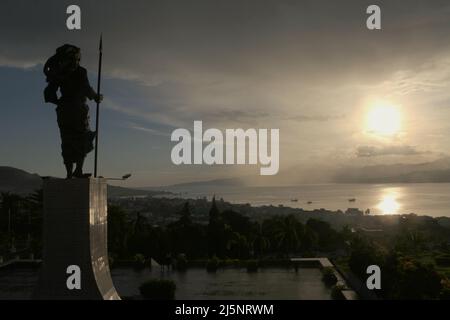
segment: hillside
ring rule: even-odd
[[[40,175],[35,173],[29,173],[23,170],[12,167],[4,166],[0,166],[0,192],[10,192],[15,194],[26,195],[42,187],[42,179]],[[108,185],[108,197],[133,196],[143,196],[147,195],[151,196],[153,195],[169,193],[164,191],[156,190],[149,191],[145,190],[139,190],[115,186]]]

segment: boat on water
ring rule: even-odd
[[[356,200],[356,198],[351,198],[347,200],[350,202],[355,202]]]
[[[298,202],[298,199],[294,198],[295,199],[291,199],[291,202]]]
[[[307,204],[312,204],[312,201],[308,201]]]

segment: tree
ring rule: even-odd
[[[252,227],[252,231],[250,234],[250,243],[251,247],[256,255],[256,256],[261,257],[270,247],[270,242],[267,236],[264,234],[262,225],[260,223],[256,222],[255,222]]]
[[[230,226],[233,231],[233,232],[237,232],[242,235],[248,236],[253,230],[252,229],[252,223],[251,223],[249,218],[248,217],[241,214],[232,210],[225,210],[221,215],[224,223]]]
[[[213,197],[210,211],[209,212],[209,222],[207,232],[208,252],[210,256],[215,256],[222,257],[224,256],[228,240],[226,239],[226,235],[230,233],[221,216],[220,212],[217,207],[215,197]]]
[[[426,265],[410,257],[397,257],[397,259],[393,260],[394,265],[386,269],[394,273],[388,276],[388,278],[393,280],[393,283],[385,288],[383,292],[388,299],[403,299],[407,300],[430,299],[438,299],[440,296],[442,288],[441,278],[432,265]]]
[[[205,252],[203,243],[205,242],[203,229],[198,225],[194,224],[191,219],[191,214],[188,202],[185,202],[179,213],[180,217],[177,221],[172,223],[167,226],[167,231],[169,235],[171,247],[171,251],[174,253],[181,253],[186,254],[190,257],[199,257]]]
[[[287,216],[275,216],[264,221],[263,223],[263,227],[266,231],[269,237],[269,240],[272,246],[272,250],[274,250],[284,255],[288,255],[295,252],[299,249],[301,243],[301,239],[303,234],[303,226],[292,214]]]
[[[363,279],[367,276],[366,271],[368,266],[372,265],[376,265],[381,266],[383,262],[383,256],[376,247],[369,242],[364,239],[360,237],[354,239],[351,243],[350,250],[351,250],[349,262],[349,266],[352,272],[362,279]]]
[[[135,220],[131,222],[131,233],[128,239],[128,253],[132,255],[139,253],[145,254],[148,257],[150,254],[150,252],[148,244],[151,231],[151,227],[146,217],[137,211]]]
[[[184,228],[188,228],[192,226],[191,213],[189,207],[189,202],[186,201],[184,204],[182,209],[180,213],[181,217],[179,221],[179,224]]]
[[[396,240],[395,245],[396,250],[406,253],[416,254],[423,250],[425,245],[426,241],[425,237],[423,233],[417,230],[401,230],[399,235]]]
[[[111,204],[108,208],[108,247],[109,251],[120,256],[124,256],[127,255],[128,248],[127,245],[127,241],[131,234],[130,233],[131,227],[129,221],[128,221],[126,212],[120,207]]]
[[[249,244],[245,235],[243,235],[237,232],[231,232],[230,240],[227,244],[227,248],[228,250],[229,256],[236,258],[243,259],[247,259],[249,256]]]
[[[32,193],[27,196],[24,200],[24,206],[28,215],[27,228],[28,235],[27,236],[27,246],[36,257],[40,257],[42,250],[42,242],[43,208],[43,188],[36,190]]]
[[[212,222],[210,221],[218,220],[220,217],[220,212],[217,207],[216,203],[215,196],[213,196],[211,206],[209,213],[210,224]]]
[[[340,238],[338,233],[336,230],[332,229],[330,224],[324,221],[317,219],[311,219],[313,218],[307,220],[306,227],[311,230],[312,230],[317,234],[318,238],[318,245],[321,250],[326,250],[330,251],[336,249],[340,242]]]
[[[20,195],[13,194],[9,192],[4,192],[0,193],[1,201],[2,222],[7,222],[2,224],[4,230],[2,231],[6,231],[10,234],[13,233],[14,225],[14,215],[18,213],[19,207],[19,203],[21,199]]]
[[[1,207],[0,228],[3,227],[1,231],[8,233],[6,238],[7,244],[4,246],[9,249],[15,245],[15,240],[17,235],[17,231],[22,231],[16,229],[22,226],[21,222],[22,218],[19,214],[19,209],[22,199],[19,195],[13,194],[9,192],[3,192],[0,194],[1,198]]]

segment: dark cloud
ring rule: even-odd
[[[186,72],[247,74],[257,77],[273,76],[277,73],[298,72],[300,77],[306,76],[312,72],[316,74],[342,72],[347,68],[358,65],[361,73],[380,72],[395,64],[401,66],[447,46],[449,5],[448,1],[377,1],[382,8],[383,32],[369,33],[365,26],[365,9],[372,1],[359,0],[331,1],[209,1],[205,0],[179,1],[91,1],[81,0],[76,2],[82,7],[82,31],[68,31],[65,27],[65,9],[72,1],[59,1],[33,2],[21,0],[3,0],[1,5],[0,34],[2,41],[0,55],[4,61],[20,64],[42,61],[60,44],[69,41],[74,42],[86,50],[88,64],[94,64],[96,59],[88,57],[96,51],[96,43],[100,32],[104,32],[109,69],[117,75],[136,77],[145,75],[146,81],[153,77],[162,80],[174,77],[193,80]]]
[[[372,157],[392,155],[410,156],[415,155],[423,154],[427,152],[417,150],[415,147],[407,145],[395,145],[393,146],[384,146],[380,147],[372,146],[361,146],[357,148],[356,153],[357,157]]]

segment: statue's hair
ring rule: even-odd
[[[73,45],[68,44],[64,44],[64,45],[57,48],[56,51],[57,54],[66,55],[73,55],[81,52],[80,48]]]

